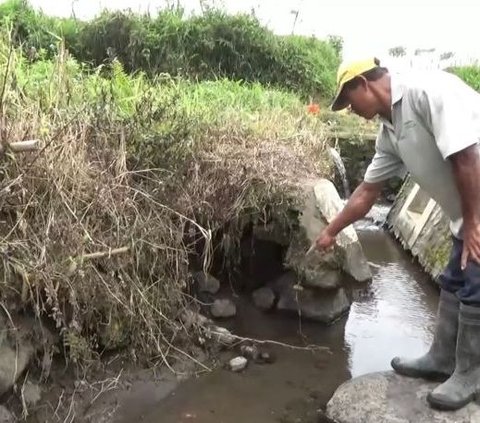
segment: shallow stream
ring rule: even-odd
[[[318,410],[323,408],[337,387],[346,380],[366,373],[390,369],[390,359],[397,354],[416,355],[425,351],[431,339],[438,296],[438,292],[432,281],[389,235],[368,221],[363,221],[356,226],[367,257],[372,264],[374,279],[369,285],[353,289],[354,301],[348,315],[330,326],[309,322],[300,322],[294,318],[277,314],[265,314],[254,307],[248,298],[238,298],[238,313],[235,321],[229,326],[236,334],[251,338],[268,339],[299,346],[315,344],[329,347],[331,353],[292,350],[284,347],[269,347],[276,357],[276,363],[268,365],[251,364],[243,373],[237,374],[222,369],[182,383],[165,398],[149,409],[133,404],[129,406],[130,421],[173,423],[189,422],[202,423],[296,422],[309,423],[325,421]],[[377,217],[382,214],[382,210],[376,210]]]

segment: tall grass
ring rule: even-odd
[[[88,72],[59,44],[51,60],[29,61],[19,49],[10,49],[9,41],[0,40],[0,75],[6,75],[4,96],[1,103],[2,142],[39,137],[45,142],[45,149],[32,155],[4,157],[1,164],[0,205],[1,220],[6,223],[0,227],[0,268],[4,276],[0,288],[0,297],[9,309],[29,309],[52,320],[63,337],[67,354],[73,360],[86,361],[96,352],[126,344],[139,355],[152,356],[169,364],[171,357],[187,354],[191,330],[184,327],[178,318],[188,301],[188,258],[196,241],[204,239],[203,265],[208,266],[212,239],[221,227],[224,235],[220,248],[227,261],[235,251],[235,230],[241,230],[243,220],[268,215],[267,210],[287,207],[294,199],[298,181],[326,174],[330,170],[325,155],[325,126],[318,118],[307,114],[304,103],[294,94],[265,88],[257,83],[247,84],[225,80],[194,82],[168,76],[148,77],[143,73],[128,74],[119,61]],[[123,246],[122,254],[111,254]],[[91,254],[105,252],[99,259]]]

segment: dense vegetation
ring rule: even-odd
[[[59,37],[64,38],[67,47],[79,61],[96,66],[107,64],[115,57],[121,62],[127,72],[144,71],[150,76],[166,73],[172,76],[181,76],[196,80],[227,78],[235,80],[255,82],[293,90],[304,96],[331,96],[334,89],[335,70],[338,65],[342,41],[334,37],[327,41],[299,36],[277,36],[261,25],[255,17],[248,15],[231,16],[217,10],[210,10],[200,16],[187,17],[182,9],[166,9],[154,17],[117,12],[113,13],[106,12],[90,22],[82,22],[72,18],[64,19],[49,17],[33,10],[25,0],[10,0],[0,5],[0,22],[9,22],[14,32],[17,45],[21,44],[27,54],[34,49],[42,57],[51,57],[55,52]]]
[[[329,163],[326,153],[326,126],[316,113],[309,113],[305,102],[292,92],[268,88],[257,82],[248,83],[224,79],[196,82],[189,78],[127,72],[122,62],[114,58],[107,65],[96,68],[80,63],[57,41],[52,52],[31,60],[22,45],[15,47],[8,31],[0,35],[0,53],[2,142],[40,137],[46,148],[37,153],[22,155],[3,155],[1,163],[0,210],[2,224],[0,231],[0,271],[4,277],[0,290],[1,301],[9,310],[26,309],[55,323],[64,342],[66,356],[80,363],[90,360],[96,352],[127,345],[138,356],[154,356],[168,363],[170,356],[180,357],[187,352],[192,329],[180,325],[179,319],[188,302],[189,257],[195,245],[204,246],[198,265],[210,267],[213,248],[221,252],[226,266],[233,266],[237,257],[239,234],[245,222],[251,219],[268,219],[270,211],[288,208],[297,180],[329,174]],[[104,257],[92,258],[92,254],[103,252]]]

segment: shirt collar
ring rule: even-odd
[[[392,112],[395,105],[401,101],[403,97],[404,91],[405,86],[400,75],[398,74],[390,74],[391,80],[390,79],[391,89],[391,98],[392,104],[391,106]],[[392,123],[380,116],[380,121],[388,127],[393,129]],[[392,115],[393,117],[393,112]]]

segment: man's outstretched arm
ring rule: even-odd
[[[357,188],[351,196],[343,209],[321,233],[316,240],[316,248],[321,251],[333,246],[336,235],[346,227],[364,217],[375,203],[381,192],[384,182],[372,183],[362,182]]]

